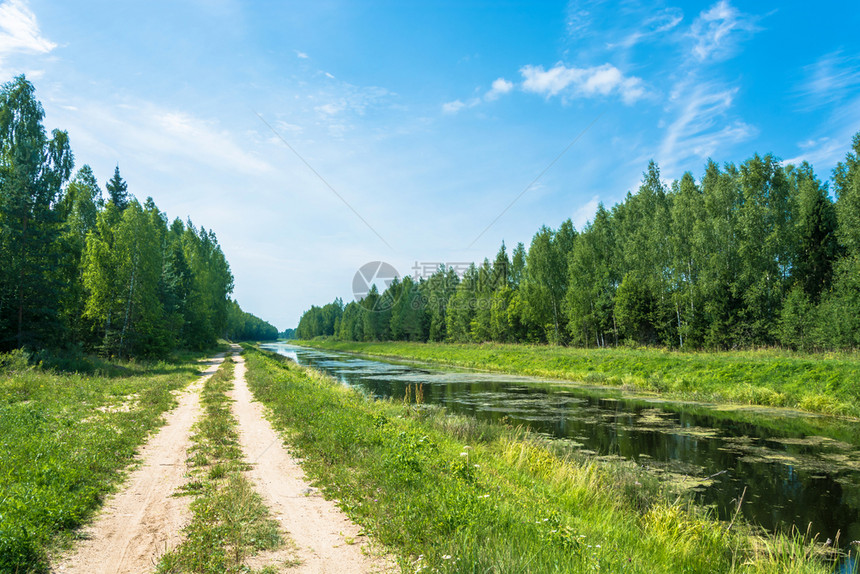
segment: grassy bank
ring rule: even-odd
[[[560,455],[552,444],[507,427],[480,423],[473,418],[448,415],[442,410],[420,404],[421,388],[412,389],[412,403],[373,401],[336,383],[333,379],[253,349],[247,355],[248,381],[256,397],[271,409],[273,424],[286,432],[307,473],[359,523],[398,555],[402,569],[409,572],[625,572],[629,573],[828,572],[831,568],[814,555],[813,547],[798,537],[758,537],[742,523],[723,524],[667,489],[631,463],[599,461]]]
[[[549,346],[489,344],[406,343],[402,342],[380,343],[343,342],[330,340],[300,341],[303,345],[384,357],[394,357],[508,373],[625,387],[663,394],[674,398],[796,408],[818,413],[860,417],[860,356],[853,354],[804,355],[775,350],[714,353],[687,353],[650,349],[585,349]]]
[[[69,373],[30,365],[24,353],[0,355],[0,572],[45,572],[48,567],[48,548],[74,535],[74,530],[91,516],[104,497],[123,476],[121,470],[131,463],[138,448],[162,421],[162,414],[176,403],[172,392],[183,387],[200,373],[193,356],[187,355],[178,361],[152,363],[128,362],[104,362],[97,359],[75,358],[75,368],[89,374]]]
[[[283,544],[277,522],[271,518],[265,505],[244,473],[247,467],[242,455],[237,428],[237,423],[230,410],[230,399],[225,394],[233,388],[233,362],[228,357],[215,375],[206,381],[202,393],[202,403],[206,414],[195,425],[196,431],[192,438],[193,446],[190,455],[191,479],[185,487],[185,494],[195,496],[191,506],[193,516],[191,522],[183,531],[184,539],[180,545],[163,555],[157,569],[158,574],[198,573],[202,574],[247,573],[252,571],[245,566],[245,558],[260,551],[274,549]]]

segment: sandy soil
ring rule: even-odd
[[[222,355],[205,362],[207,366],[202,378],[190,385],[179,397],[179,405],[166,415],[166,424],[143,447],[140,454],[141,465],[130,473],[121,491],[108,500],[95,522],[81,533],[87,538],[71,553],[54,566],[53,571],[72,574],[117,574],[151,572],[161,554],[167,549],[178,545],[182,527],[189,522],[188,497],[171,496],[186,482],[186,463],[192,425],[200,414],[199,395],[203,382],[215,372],[223,359]]]
[[[266,562],[273,558],[280,562],[296,559],[300,564],[287,570],[292,573],[344,574],[394,571],[393,563],[377,554],[370,548],[368,539],[360,534],[360,530],[333,502],[326,500],[308,484],[301,469],[285,449],[282,440],[264,416],[264,407],[253,399],[244,378],[246,370],[243,357],[234,356],[236,363],[233,397],[233,411],[238,421],[240,440],[247,462],[252,465],[249,476],[274,516],[295,544],[280,557],[266,557]]]
[[[223,360],[222,355],[208,361],[203,376],[180,395],[178,406],[166,415],[166,423],[141,450],[139,466],[130,473],[121,491],[109,499],[92,525],[82,531],[84,541],[54,565],[52,572],[67,574],[124,574],[152,572],[163,552],[181,543],[181,530],[190,520],[189,497],[174,497],[174,493],[187,482],[187,460],[192,426],[201,413],[199,394],[205,380],[213,374]],[[394,563],[375,551],[357,526],[331,502],[324,499],[307,482],[301,469],[283,446],[283,442],[264,416],[263,406],[254,400],[246,384],[244,359],[236,354],[233,409],[239,425],[240,439],[246,460],[253,466],[248,474],[276,519],[281,523],[287,542],[283,550],[252,557],[247,565],[257,568],[267,565],[277,566],[278,571],[301,574],[358,574],[395,571]]]

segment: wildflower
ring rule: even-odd
[[[462,457],[466,457],[468,456],[468,452],[461,452],[460,455]]]
[[[472,447],[467,445],[468,446],[464,446],[463,449],[467,451],[472,449]]]
[[[443,555],[442,558],[444,560],[449,560],[451,559],[451,555]]]

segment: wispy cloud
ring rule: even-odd
[[[599,196],[594,195],[590,200],[576,209],[571,217],[571,221],[577,229],[583,229],[594,216],[601,201]]]
[[[271,165],[245,150],[238,137],[214,121],[200,118],[181,110],[167,109],[145,101],[119,105],[87,103],[64,107],[67,115],[61,118],[63,126],[69,129],[73,142],[82,141],[88,147],[99,151],[100,155],[113,157],[113,162],[123,158],[133,158],[155,171],[185,173],[191,165],[204,165],[219,171],[234,171],[250,175],[270,174],[275,172]],[[106,138],[104,134],[117,134],[112,138]],[[135,134],[131,139],[120,134]]]
[[[300,51],[296,50],[295,53],[296,53],[296,57],[300,59],[308,59],[309,57],[307,53]]]
[[[18,52],[47,53],[55,48],[56,44],[45,38],[41,34],[36,17],[24,0],[8,0],[0,5],[0,58],[7,54]]]
[[[542,66],[525,66],[520,70],[524,79],[522,86],[524,90],[546,96],[547,98],[560,95],[564,98],[606,96],[613,94],[619,95],[624,103],[630,104],[641,98],[645,93],[642,80],[633,76],[627,77],[617,68],[608,63],[601,66],[585,68],[568,67],[561,63],[546,71]]]
[[[727,88],[705,82],[691,82],[677,87],[671,97],[672,106],[677,112],[675,119],[668,126],[659,151],[659,161],[664,168],[671,172],[683,161],[692,158],[703,159],[717,155],[724,147],[749,139],[758,132],[755,128],[739,119],[731,117],[730,110],[738,89]]]
[[[464,101],[459,99],[447,102],[442,105],[442,113],[450,115],[456,114],[464,109],[474,108],[484,102],[491,102],[497,100],[503,95],[507,94],[514,90],[516,84],[500,77],[493,82],[490,89],[481,97],[476,97],[470,98]]]
[[[823,56],[813,64],[804,67],[805,81],[799,90],[809,108],[816,108],[841,101],[860,91],[860,57],[845,55],[840,50]]]
[[[631,48],[639,43],[667,33],[676,28],[683,20],[683,13],[680,9],[674,8],[666,8],[649,17],[645,18],[641,25],[633,31],[628,33],[622,40],[616,43],[609,43],[606,47],[613,48]]]
[[[572,38],[582,37],[591,33],[595,9],[598,9],[603,0],[571,0],[566,7],[566,13],[565,22],[568,35]]]
[[[465,108],[472,107],[481,101],[476,99],[471,100],[471,104],[458,99],[449,102],[443,103],[442,108],[443,113],[448,114],[455,114]]]
[[[799,150],[796,156],[783,160],[784,165],[792,164],[797,166],[805,160],[814,166],[822,166],[833,167],[837,163],[843,159],[848,150],[850,140],[843,141],[839,139],[827,136],[818,138],[797,143]]]
[[[729,4],[728,0],[721,0],[709,9],[701,13],[693,23],[689,32],[689,37],[693,40],[694,44],[692,51],[696,59],[700,61],[726,59],[734,54],[738,43],[745,38],[760,30],[757,24],[759,17],[744,14]]]

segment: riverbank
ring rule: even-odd
[[[833,570],[802,536],[759,536],[739,519],[730,523],[720,522],[631,462],[598,460],[561,451],[552,443],[507,426],[481,423],[474,418],[447,414],[445,410],[421,404],[421,389],[414,389],[408,401],[373,401],[326,376],[258,350],[247,351],[248,381],[257,399],[271,409],[271,419],[302,458],[305,471],[369,533],[395,552],[404,571],[467,572],[710,572],[827,572]]]
[[[498,372],[621,387],[662,395],[673,399],[794,408],[816,413],[860,417],[860,355],[850,353],[806,355],[774,350],[688,353],[651,349],[585,349],[565,347],[505,344],[406,343],[402,342],[351,342],[317,339],[295,343],[312,347],[398,359],[414,360]]]

